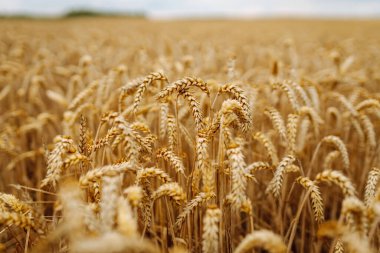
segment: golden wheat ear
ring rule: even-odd
[[[267,230],[257,230],[246,236],[240,243],[235,250],[234,253],[243,253],[248,252],[252,249],[257,247],[258,248],[262,248],[269,252],[274,253],[285,253],[287,249],[281,237],[271,231]]]
[[[206,211],[206,214],[203,220],[203,224],[202,245],[202,253],[208,253],[219,252],[219,224],[221,217],[221,210],[215,206],[209,206]]]

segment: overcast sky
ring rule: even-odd
[[[73,9],[89,9],[111,11],[140,11],[144,12],[149,16],[159,18],[188,16],[218,16],[241,17],[282,16],[325,16],[358,17],[371,17],[380,15],[380,0],[0,0],[0,13],[5,14],[24,13],[50,15],[58,15]]]

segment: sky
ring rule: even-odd
[[[289,16],[314,17],[369,17],[380,16],[380,0],[0,0],[0,14],[17,14],[24,13],[49,16],[60,15],[69,10],[78,9],[86,9],[123,12],[144,12],[148,16],[154,18],[198,17],[226,17],[239,18]]]

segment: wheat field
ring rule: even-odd
[[[201,252],[206,253],[281,252],[380,252],[380,138],[380,21],[276,20],[238,21],[151,21],[140,19],[108,18],[77,18],[56,20],[0,20],[0,252],[73,252],[77,253],[104,252]]]

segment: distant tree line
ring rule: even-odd
[[[62,15],[54,16],[47,16],[43,15],[26,13],[22,13],[8,14],[0,13],[0,18],[5,19],[41,19],[62,18],[68,18],[91,17],[118,17],[141,18],[145,18],[145,13],[141,12],[121,12],[103,11],[99,11],[84,9],[77,9],[75,10],[71,10]]]

